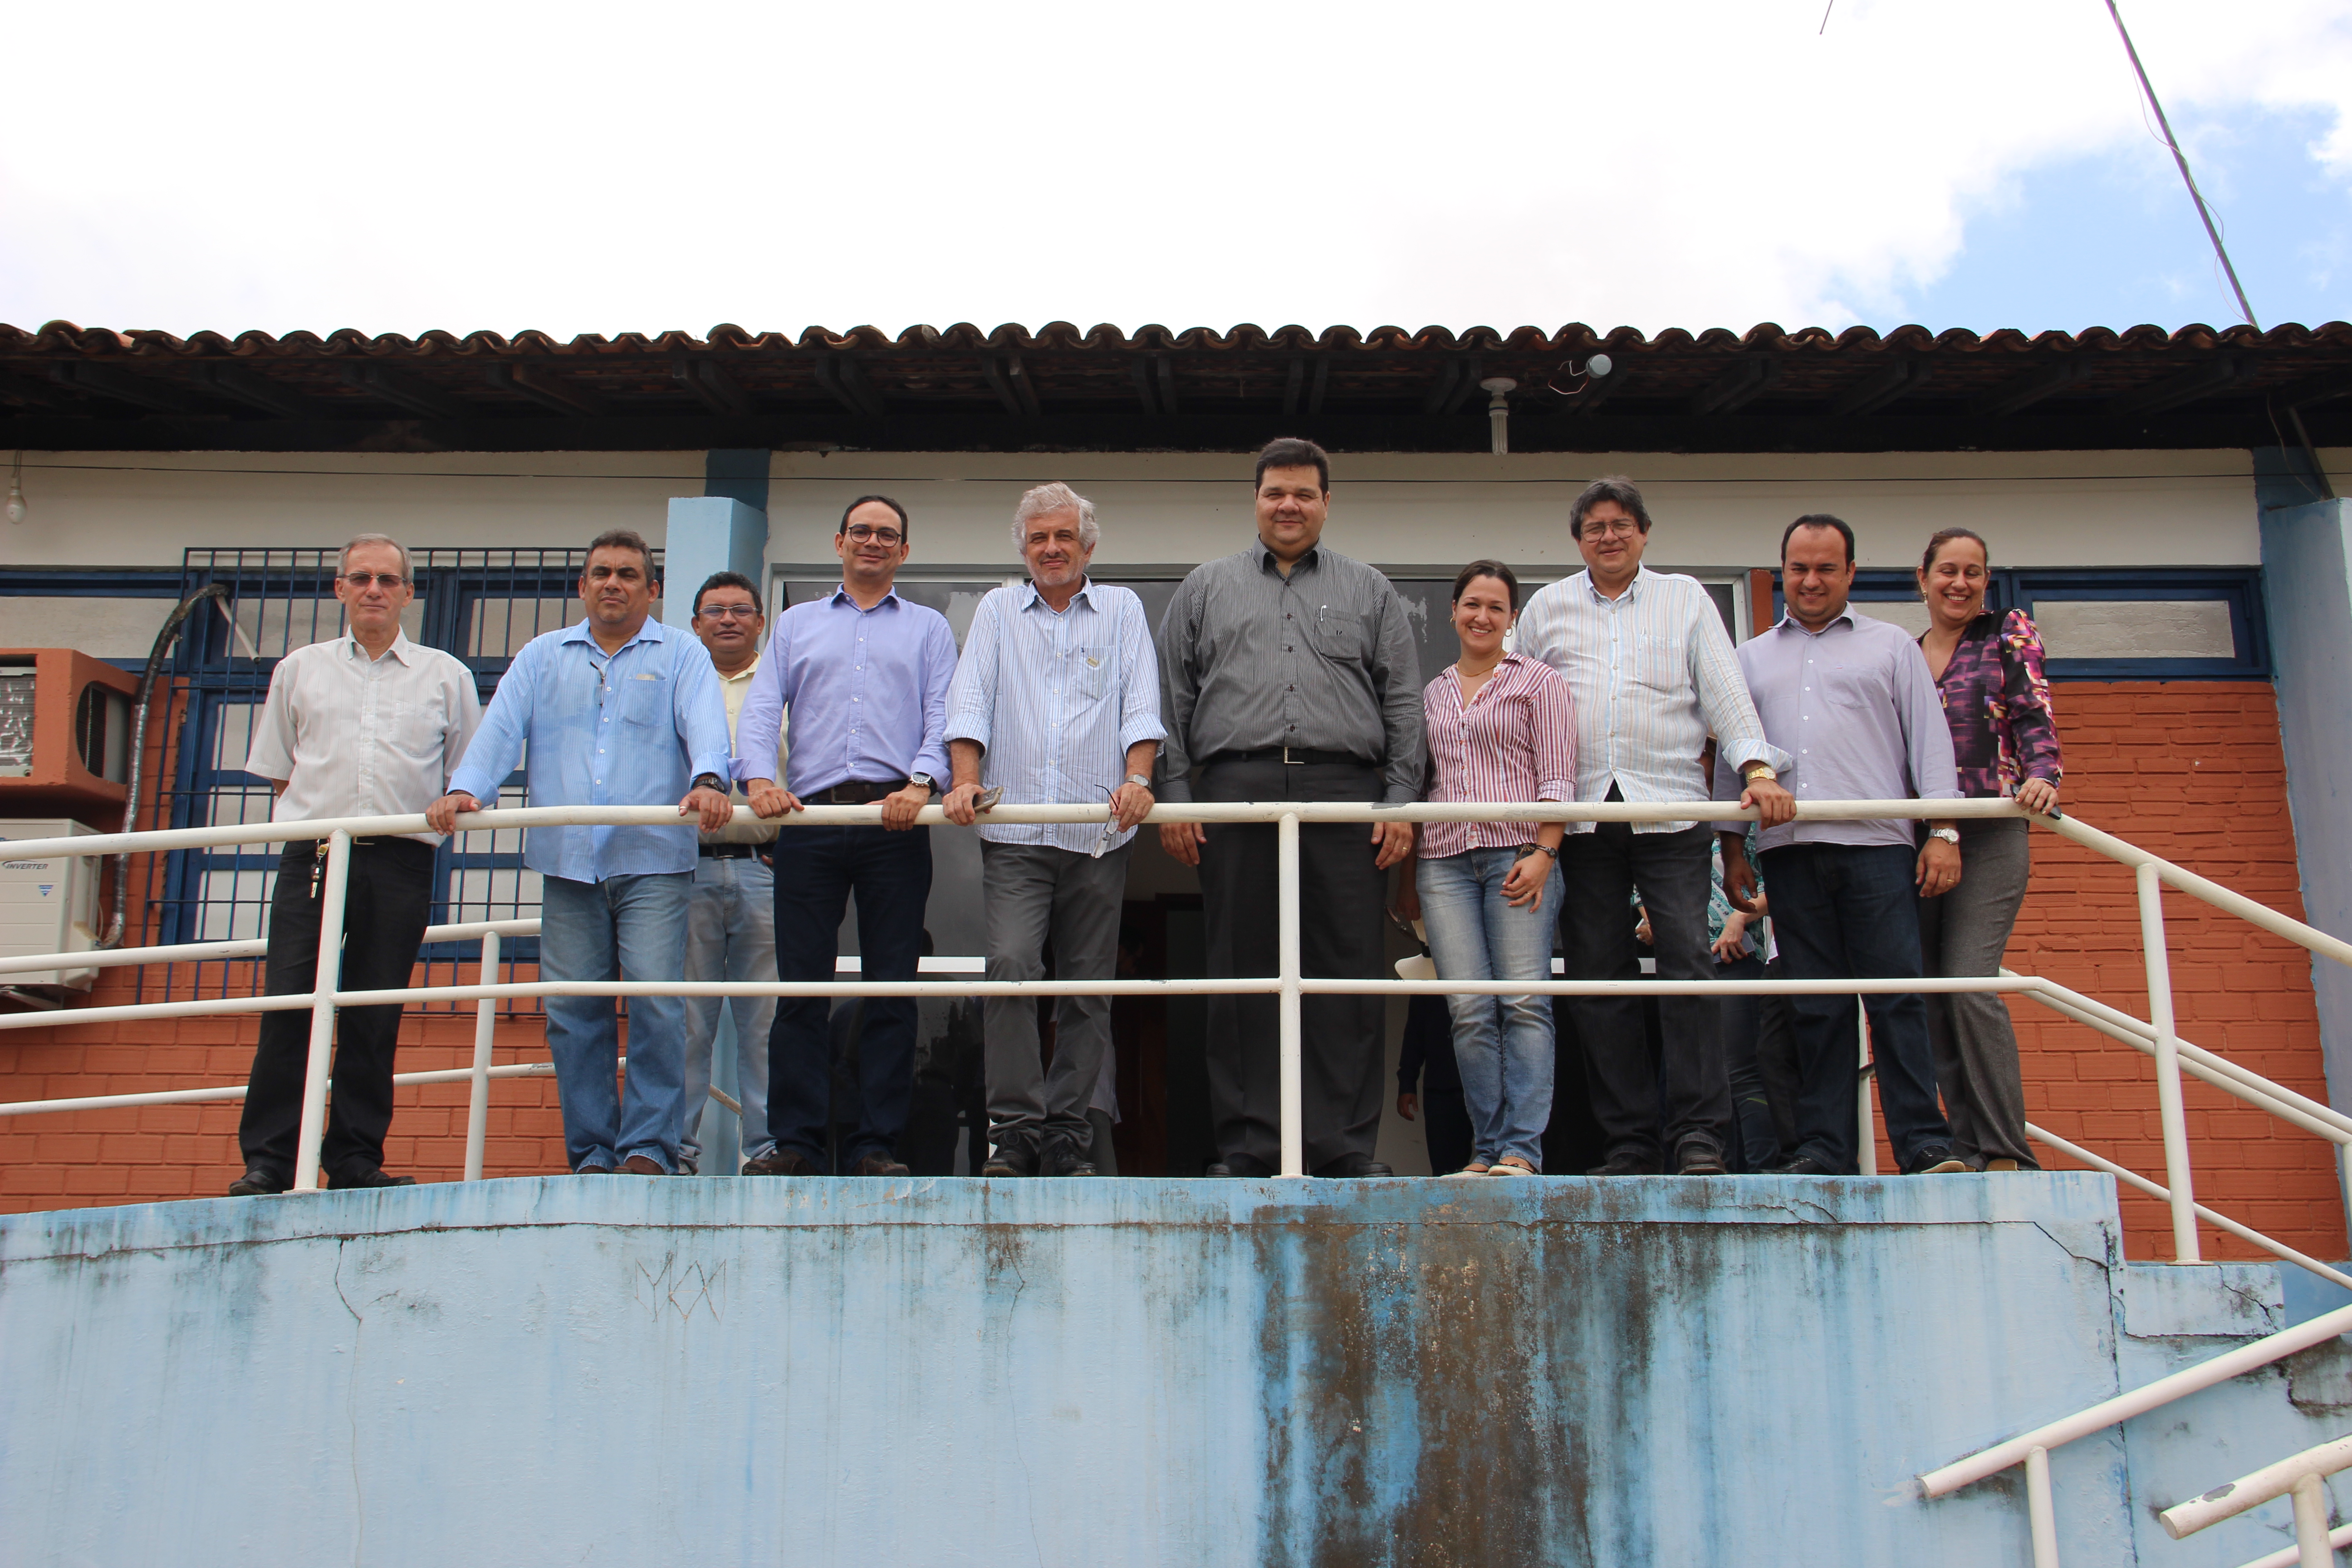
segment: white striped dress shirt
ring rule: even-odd
[[[1565,801],[1572,797],[1576,774],[1575,728],[1570,690],[1556,672],[1538,659],[1507,653],[1469,704],[1461,701],[1458,666],[1446,668],[1423,691],[1424,725],[1433,776],[1428,798],[1433,802]],[[1419,854],[1424,858],[1440,858],[1483,847],[1510,847],[1535,841],[1537,825],[1531,822],[1425,823]]]
[[[946,739],[972,741],[982,746],[982,782],[987,787],[1003,786],[1006,805],[1071,804],[1104,809],[1125,778],[1128,747],[1166,735],[1160,717],[1158,668],[1144,608],[1133,591],[1087,582],[1059,614],[1027,583],[997,588],[985,596],[974,615],[950,691]],[[982,816],[980,836],[1000,843],[1046,845],[1086,855],[1104,841],[1100,826],[1083,823],[989,826]],[[1133,837],[1129,830],[1110,840],[1114,847]]]
[[[273,821],[420,814],[440,795],[481,722],[483,711],[472,671],[451,654],[414,644],[398,633],[383,656],[372,658],[352,634],[298,648],[278,661],[262,710],[254,721],[246,772],[286,784],[272,810]],[[406,836],[426,845],[439,845],[442,836],[428,832]]]
[[[1576,719],[1577,801],[1604,801],[1614,784],[1627,803],[1706,802],[1709,787],[1698,760],[1710,732],[1718,739],[1720,754],[1732,769],[1759,759],[1785,770],[1790,760],[1768,742],[1715,603],[1695,578],[1643,569],[1615,600],[1600,594],[1587,571],[1537,591],[1517,623],[1516,647],[1557,669],[1569,682]],[[1694,822],[1634,824],[1635,832],[1681,832]],[[1568,825],[1570,834],[1592,830],[1587,823]]]

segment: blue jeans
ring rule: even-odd
[[[1916,853],[1909,847],[1803,844],[1766,850],[1762,858],[1782,972],[1789,980],[1917,979],[1923,972],[1914,877]],[[1834,1173],[1858,1170],[1858,1032],[1854,994],[1802,995],[1792,998],[1801,1081],[1796,1118],[1799,1155],[1811,1156]],[[1952,1134],[1939,1106],[1923,997],[1916,994],[1887,994],[1866,998],[1875,1075],[1889,1142],[1905,1172],[1948,1154]]]
[[[1550,1116],[1555,1066],[1551,999],[1540,994],[1507,996],[1455,994],[1446,998],[1453,1026],[1455,1059],[1475,1137],[1475,1158],[1486,1163],[1515,1155],[1538,1172],[1542,1167],[1542,1136]],[[1418,863],[1417,883],[1433,961],[1441,979],[1548,981],[1563,881],[1556,867],[1550,869],[1538,908],[1513,907],[1502,893],[1517,853],[1511,848],[1480,848]]]
[[[689,981],[764,982],[775,976],[772,870],[757,858],[698,858],[689,890],[684,977]],[[701,1152],[698,1132],[712,1081],[714,1043],[723,1002],[734,1020],[741,1154],[748,1160],[769,1152],[774,1144],[767,1131],[768,1048],[776,1000],[773,996],[685,997],[686,1031],[679,1149],[688,1162],[698,1163]]]
[[[632,997],[625,1099],[615,1089],[619,1047],[615,999],[603,996],[545,997],[546,1034],[558,1083],[569,1162],[574,1171],[590,1164],[614,1168],[631,1156],[645,1155],[670,1172],[677,1168],[684,1028],[683,999],[670,995]],[[617,875],[593,884],[547,875],[542,881],[541,975],[546,980],[675,982],[682,978],[687,927],[688,873]]]
[[[918,979],[932,864],[927,826],[897,833],[877,826],[793,828],[773,890],[778,977],[784,982],[829,981],[835,976],[839,931],[848,900],[855,893],[863,979],[880,981]],[[777,1149],[795,1151],[824,1169],[831,1110],[833,1046],[827,997],[783,998],[776,1009],[770,1042],[769,1132]],[[917,1004],[913,998],[866,998],[859,1044],[860,1126],[841,1151],[845,1167],[868,1155],[890,1156],[905,1126],[911,1098]]]

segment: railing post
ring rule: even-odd
[[[467,1182],[481,1179],[483,1163],[492,1054],[498,1002],[488,996],[478,1001],[468,1108],[464,1177]],[[477,984],[493,984],[500,960],[500,936],[495,930],[482,935]]]
[[[1871,1061],[1869,1024],[1866,1008],[1866,998],[1857,994],[1857,1157],[1859,1173],[1866,1177],[1878,1175],[1876,1137],[1872,1092],[1872,1076],[1864,1070]]]
[[[2292,1489],[2293,1517],[2299,1560],[2298,1568],[2334,1568],[2335,1555],[2328,1525],[2325,1482],[2318,1474],[2306,1474],[2296,1480]]]
[[[320,895],[320,926],[308,1055],[293,1191],[316,1191],[319,1185],[319,1167],[334,1032],[352,843],[350,833],[339,829],[328,839],[328,854]]]
[[[1304,1177],[1300,923],[1299,816],[1288,811],[1280,816],[1277,826],[1279,1023],[1279,1061],[1280,1176]]]
[[[2155,864],[2142,862],[2135,870],[2145,954],[2163,1144],[2169,1193],[2176,1263],[2193,1264],[2201,1261],[2188,1147],[2175,1017],[2158,873]]]
[[[2025,1463],[2032,1568],[2059,1568],[2054,1515],[2054,1509],[2047,1448],[2038,1446],[2029,1449]]]

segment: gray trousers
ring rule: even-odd
[[[1126,844],[1097,858],[1050,846],[998,843],[982,840],[987,942],[986,978],[994,982],[1045,978],[1043,951],[1050,937],[1055,980],[1114,979],[1129,849]],[[985,1062],[992,1142],[1023,1139],[1034,1147],[1046,1134],[1063,1134],[1081,1152],[1088,1148],[1094,1132],[1087,1113],[1110,1039],[1110,997],[1073,995],[1055,998],[1055,1051],[1050,1072],[1043,1067],[1037,998],[990,996],[984,1003]]]
[[[776,975],[772,868],[758,858],[698,858],[688,895],[688,938],[683,979],[691,982],[768,981]],[[767,1116],[769,1038],[777,1000],[774,996],[687,997],[680,1153],[683,1159],[699,1164],[703,1118],[711,1108],[725,1115],[724,1108],[710,1101],[714,1043],[722,1005],[730,1010],[734,1023],[741,1157],[751,1159],[773,1151]]]
[[[2025,1168],[2039,1168],[2024,1130],[2026,1116],[2017,1040],[2005,1000],[1997,994],[1927,995],[1927,1027],[1938,1086],[1951,1123],[1956,1153],[1976,1164],[1997,1157],[2016,1160]],[[1924,974],[1931,978],[1996,975],[2030,879],[2030,824],[2021,819],[1960,821],[1962,879],[1949,893],[1918,901]]]

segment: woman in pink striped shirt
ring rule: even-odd
[[[1429,684],[1423,694],[1430,769],[1430,802],[1559,802],[1574,798],[1574,727],[1569,687],[1548,664],[1504,650],[1505,637],[1517,618],[1518,586],[1509,567],[1484,559],[1465,566],[1454,584],[1452,614],[1462,658]],[[1565,830],[1559,822],[1426,823],[1418,844],[1417,889],[1434,963],[1446,979],[1549,980],[1561,885],[1556,857]],[[1458,1068],[1475,1139],[1474,1158],[1461,1174],[1523,1175],[1538,1173],[1553,1087],[1553,1024],[1549,996],[1449,995]]]

